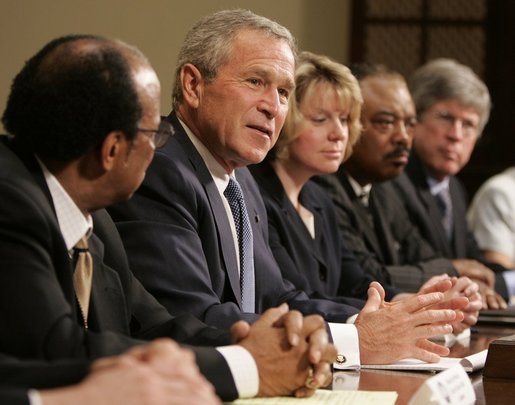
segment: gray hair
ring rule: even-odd
[[[296,58],[297,49],[294,37],[287,28],[265,17],[257,15],[248,10],[237,9],[223,10],[204,17],[193,26],[187,34],[179,52],[175,75],[175,81],[172,93],[172,105],[175,110],[181,103],[183,98],[180,77],[181,70],[184,65],[189,63],[194,65],[199,70],[206,81],[210,81],[215,78],[219,67],[228,61],[232,47],[233,41],[237,33],[242,30],[255,30],[265,33],[271,37],[283,40],[288,44]]]
[[[429,62],[417,69],[411,76],[408,81],[409,88],[416,106],[417,113],[419,117],[436,103],[445,100],[455,100],[462,105],[476,109],[480,118],[478,132],[480,135],[489,118],[491,107],[491,101],[488,89],[484,82],[475,74],[471,68],[451,59],[440,58]]]

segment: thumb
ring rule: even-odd
[[[250,331],[250,326],[247,322],[240,320],[232,325],[230,329],[230,332],[233,343],[235,344],[237,343],[246,337],[247,337]]]
[[[368,290],[368,298],[363,308],[360,312],[364,314],[366,313],[370,313],[378,310],[380,307],[382,303],[382,299],[379,291],[371,284],[370,288]]]

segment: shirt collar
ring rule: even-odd
[[[361,186],[351,175],[347,174],[348,179],[351,186],[355,194],[364,204],[368,206],[368,203],[372,184],[368,184],[363,186]]]
[[[234,176],[234,171],[229,175],[222,166],[216,160],[212,154],[207,148],[193,133],[182,120],[179,119],[180,124],[182,125],[188,137],[191,141],[198,152],[201,156],[214,180],[216,186],[220,193],[223,194],[229,182],[230,176]]]
[[[37,160],[41,167],[54,204],[57,218],[61,232],[68,250],[71,250],[80,239],[85,235],[88,237],[92,234],[93,224],[91,215],[85,217],[72,199],[56,178],[46,167],[38,157]]]
[[[429,186],[430,192],[433,196],[439,194],[441,191],[449,188],[449,182],[450,178],[448,177],[441,181],[439,181],[429,176],[428,175],[427,180]]]

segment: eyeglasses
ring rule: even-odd
[[[474,121],[467,118],[463,118],[457,117],[453,114],[447,111],[434,111],[427,114],[435,123],[445,130],[449,130],[454,127],[459,123],[461,127],[462,133],[465,138],[470,138],[478,136],[478,123],[474,122]]]
[[[165,145],[169,138],[174,135],[174,129],[172,125],[166,120],[162,119],[159,125],[158,129],[153,129],[137,128],[138,131],[144,133],[149,136],[151,140],[155,147],[155,148],[159,148]]]

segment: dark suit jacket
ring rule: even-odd
[[[369,200],[370,212],[360,201],[352,188],[343,167],[336,174],[319,177],[315,180],[328,191],[336,207],[339,225],[345,241],[348,245],[363,269],[377,279],[385,279],[398,288],[408,292],[416,292],[424,282],[433,276],[445,273],[456,275],[455,270],[449,260],[437,257],[433,250],[409,222],[398,198],[388,183],[373,184]]]
[[[221,196],[207,167],[174,114],[168,116],[176,130],[176,135],[162,148],[156,152],[143,184],[131,200],[111,208],[110,212],[117,225],[127,250],[132,269],[148,290],[173,314],[191,313],[211,325],[226,327],[241,319],[253,322],[259,315],[242,312],[238,267],[230,226]],[[239,168],[234,173],[242,188],[253,232],[254,242],[256,314],[284,302],[304,313],[319,313],[327,320],[343,321],[358,311],[351,307],[323,300],[309,300],[306,294],[298,290],[288,281],[284,280],[268,244],[268,231],[266,211],[257,186],[247,168]]]
[[[0,322],[3,326],[0,336],[0,352],[23,359],[41,359],[52,360],[68,358],[89,359],[120,353],[143,341],[163,336],[171,337],[182,343],[196,345],[220,345],[229,343],[229,333],[209,327],[190,316],[174,318],[142,286],[129,270],[123,246],[114,225],[105,211],[101,210],[94,214],[94,234],[90,239],[90,249],[94,263],[94,272],[88,331],[84,329],[77,308],[72,279],[72,264],[57,222],[48,189],[34,156],[26,155],[3,137],[0,143],[0,193],[2,200],[0,207],[0,314]],[[233,399],[236,393],[227,363],[215,349],[193,347],[199,366],[209,380],[213,382],[221,396]],[[21,155],[16,156],[11,147]]]
[[[453,240],[449,243],[442,222],[442,217],[435,198],[431,193],[427,179],[427,175],[420,160],[414,151],[412,153],[404,173],[393,181],[393,183],[401,196],[412,222],[418,229],[420,233],[431,245],[436,252],[444,257],[452,259],[466,258],[480,261],[498,273],[506,270],[501,266],[485,260],[475,239],[466,222],[466,213],[468,205],[468,199],[464,187],[456,177],[450,176],[449,189],[452,202],[454,223],[453,230]],[[503,296],[507,296],[506,286],[502,276],[497,276],[496,290]]]
[[[336,301],[353,304],[347,297],[366,299],[368,287],[373,278],[366,275],[340,236],[334,207],[330,199],[320,187],[312,181],[308,181],[301,191],[299,198],[303,206],[314,215],[315,236],[313,239],[305,225],[287,196],[282,184],[271,165],[265,161],[258,165],[254,165],[249,168],[260,187],[267,211],[268,217],[270,245],[284,277],[289,280],[299,289],[304,291],[312,298],[329,298]],[[399,291],[386,285],[388,300]],[[384,280],[380,280],[384,285]]]

